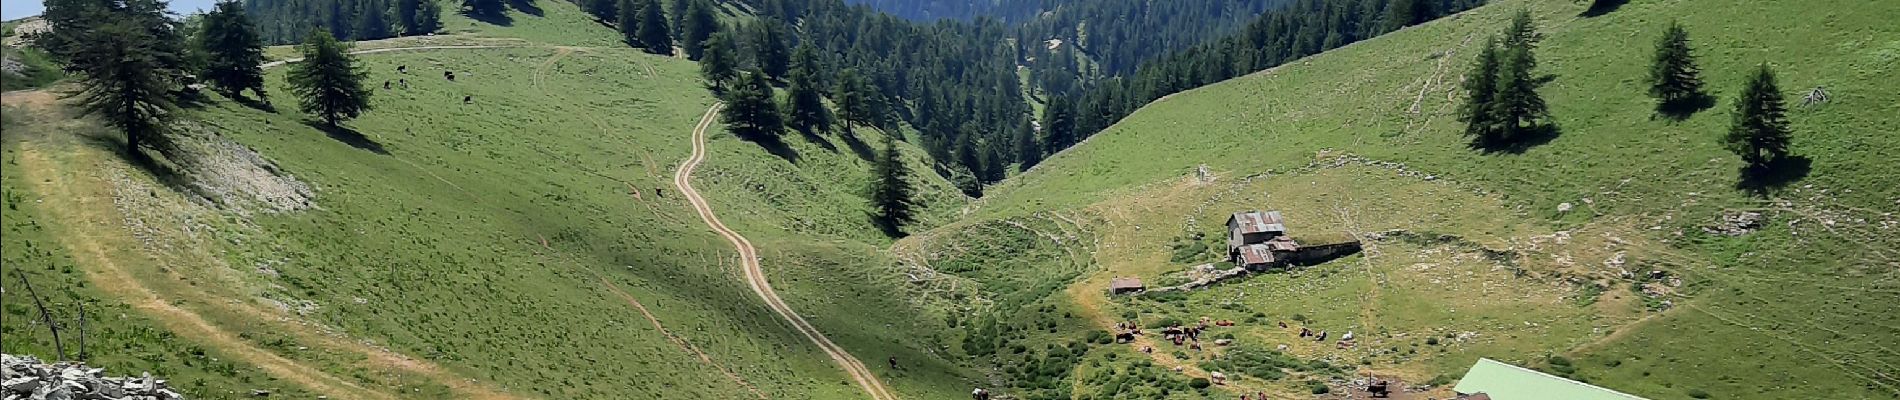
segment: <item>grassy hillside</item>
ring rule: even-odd
[[[978,204],[972,220],[1019,221],[1074,214],[1099,241],[1078,244],[1095,266],[1066,291],[1083,309],[1099,306],[1101,329],[1127,317],[1254,319],[1231,331],[1241,347],[1276,348],[1302,362],[1316,360],[1416,383],[1454,377],[1479,356],[1509,360],[1652,398],[1772,398],[1806,396],[1879,399],[1900,393],[1892,368],[1900,363],[1900,320],[1895,320],[1896,254],[1894,210],[1900,209],[1900,172],[1890,160],[1900,150],[1887,134],[1900,127],[1900,92],[1891,81],[1900,7],[1880,1],[1835,2],[1827,6],[1717,0],[1661,2],[1635,1],[1600,16],[1585,16],[1579,3],[1554,1],[1505,1],[1261,73],[1171,96],[998,188]],[[1358,235],[1371,245],[1366,253],[1298,273],[1268,275],[1181,296],[1132,301],[1106,299],[1101,292],[1111,276],[1141,276],[1152,282],[1178,279],[1183,268],[1214,256],[1194,251],[1175,257],[1199,233],[1213,246],[1227,213],[1245,209],[1284,209],[1295,232]],[[1454,116],[1460,78],[1486,37],[1502,29],[1510,13],[1529,7],[1547,35],[1538,53],[1557,134],[1520,151],[1485,154],[1468,148]],[[1791,101],[1817,85],[1829,88],[1833,102],[1792,111],[1796,153],[1809,163],[1791,179],[1763,187],[1740,189],[1739,160],[1719,145],[1745,72],[1762,61],[1774,66]],[[1680,122],[1655,117],[1642,81],[1654,41],[1672,18],[1687,26],[1717,104]],[[1274,321],[1360,335],[1359,346],[1347,349],[1301,343]],[[1764,212],[1762,230],[1738,238],[1704,232],[1725,214]],[[1285,378],[1241,382],[1305,394],[1305,381],[1338,377],[1308,370]],[[922,236],[924,242],[982,225],[966,221]],[[1187,353],[1188,364],[1222,368],[1221,356]],[[1156,363],[1179,361],[1168,344],[1157,348]],[[1211,182],[1195,177],[1200,164],[1212,171]],[[1082,382],[1119,382],[1120,372]],[[1125,361],[1104,365],[1141,371]]]
[[[567,2],[543,2],[511,12],[507,27],[449,17],[446,35],[361,43],[361,49],[438,45],[488,45],[496,48],[399,51],[360,55],[376,91],[373,111],[336,132],[320,128],[298,111],[278,67],[266,77],[276,109],[219,98],[185,111],[176,129],[205,143],[235,142],[270,160],[265,170],[309,185],[309,209],[274,210],[241,196],[201,199],[191,177],[150,174],[113,156],[115,137],[79,141],[55,130],[60,116],[8,123],[9,150],[48,155],[48,161],[5,175],[8,195],[66,205],[81,197],[111,200],[22,212],[22,221],[64,220],[81,211],[98,217],[51,234],[63,239],[98,238],[118,250],[71,263],[82,271],[100,271],[108,261],[131,278],[121,282],[150,292],[182,311],[158,319],[201,318],[213,340],[182,332],[186,346],[229,358],[253,357],[262,372],[239,368],[208,383],[215,388],[249,388],[229,380],[287,376],[283,387],[345,398],[751,398],[850,398],[862,394],[824,354],[766,309],[742,282],[734,250],[705,227],[672,186],[673,171],[689,153],[691,128],[714,102],[690,61],[633,52]],[[849,277],[885,277],[891,261],[876,250],[888,242],[869,223],[862,185],[871,168],[858,147],[839,134],[785,137],[796,157],[781,156],[721,132],[712,133],[710,158],[695,180],[724,218],[760,245],[768,269],[784,296],[906,398],[950,398],[971,385],[965,372],[909,338],[927,335],[937,323],[918,324],[893,280],[845,280]],[[926,220],[944,221],[965,202],[945,180],[919,175]],[[221,366],[154,356],[129,368],[168,368],[182,379],[213,374]],[[82,252],[51,247],[47,255],[10,255],[7,263],[57,268],[58,254]],[[48,275],[43,292],[86,283],[66,275]],[[97,195],[49,192],[39,181],[90,190]],[[8,332],[33,330],[30,319],[8,317]],[[860,128],[856,140],[876,144],[883,134]],[[918,149],[905,145],[915,170],[926,171]],[[60,112],[52,100],[42,100],[31,111]],[[103,322],[114,329],[134,329],[136,320]],[[883,359],[902,359],[905,369],[892,372]],[[22,345],[21,351],[45,353],[45,345]],[[9,285],[9,310],[18,304]],[[240,180],[210,186],[245,186]]]

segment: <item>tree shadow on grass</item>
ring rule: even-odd
[[[875,157],[873,149],[858,136],[854,131],[848,129],[841,135],[841,139],[852,152],[860,158],[868,162],[873,161]]]
[[[885,235],[890,238],[897,239],[907,237],[908,233],[904,232],[902,227],[888,221],[873,213],[866,213],[866,217],[871,224],[875,226]]]
[[[1521,154],[1531,149],[1548,143],[1561,135],[1561,128],[1552,122],[1533,127],[1514,140],[1506,142],[1491,143],[1480,141],[1475,141],[1469,146],[1486,154],[1502,153],[1507,154]]]
[[[1762,167],[1745,166],[1740,169],[1740,178],[1734,187],[1757,197],[1766,197],[1770,194],[1788,185],[1803,179],[1811,172],[1812,160],[1805,156],[1794,155],[1781,158]]]
[[[459,12],[463,15],[474,20],[493,25],[505,27],[512,26],[513,21],[512,17],[508,16],[505,11],[501,10],[486,11],[486,10],[465,9]]]
[[[544,16],[544,10],[537,5],[535,0],[508,0],[507,2],[510,6],[512,8],[525,14],[537,17],[541,17]]]
[[[255,99],[245,96],[240,93],[226,96],[240,105],[260,111],[274,114],[278,112],[275,108],[273,104],[266,99]]]
[[[340,142],[381,155],[391,155],[382,144],[353,129],[342,126],[332,126],[316,121],[305,121],[306,125],[324,132],[329,137]]]
[[[1628,0],[1592,0],[1591,6],[1579,15],[1581,17],[1595,17],[1605,15],[1616,10],[1630,1]]]
[[[798,163],[800,157],[797,151],[789,146],[777,135],[766,135],[761,137],[737,136],[742,140],[756,144],[771,154],[794,164]]]
[[[836,153],[838,150],[835,144],[823,136],[811,130],[803,129],[794,129],[807,141],[816,144],[830,152]]]
[[[1679,122],[1687,119],[1695,114],[1713,107],[1716,102],[1715,97],[1707,94],[1699,94],[1693,97],[1660,103],[1656,107],[1657,115],[1669,120]]]

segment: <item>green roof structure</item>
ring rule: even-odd
[[[1646,400],[1640,397],[1575,381],[1486,358],[1480,358],[1476,364],[1469,370],[1454,388],[1455,392],[1464,395],[1484,393],[1494,400]]]

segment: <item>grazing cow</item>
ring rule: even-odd
[[[391,81],[385,80],[385,82],[383,82],[383,88],[387,90],[391,88]]]
[[[896,357],[890,357],[888,361],[891,369],[896,370],[900,369]]]
[[[409,88],[409,84],[407,84],[406,79],[399,79],[398,82],[400,87],[404,89],[405,89]]]
[[[975,388],[972,393],[973,400],[990,400],[990,395],[988,391],[984,389],[980,388]]]
[[[1211,372],[1210,375],[1212,383],[1216,385],[1224,385],[1226,381],[1226,375],[1221,372]]]
[[[406,65],[399,65],[397,69],[399,73],[406,73],[407,69]]]
[[[455,79],[455,74],[451,71],[444,71],[444,77],[449,81],[454,81]]]
[[[464,104],[472,104],[472,96],[470,95],[465,95],[464,99]]]

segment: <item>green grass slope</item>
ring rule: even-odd
[[[862,393],[821,351],[764,307],[744,284],[733,248],[705,227],[671,185],[674,171],[689,152],[691,128],[714,102],[688,60],[642,54],[614,41],[616,35],[565,2],[538,2],[534,13],[512,10],[506,27],[450,16],[444,36],[361,43],[364,49],[424,45],[485,44],[499,48],[401,51],[360,55],[375,88],[374,109],[339,132],[324,132],[298,111],[279,67],[267,77],[274,113],[221,98],[185,111],[178,129],[192,135],[216,134],[258,151],[280,171],[313,187],[314,209],[265,213],[243,205],[197,202],[110,155],[112,140],[33,140],[41,153],[90,155],[97,163],[54,162],[51,167],[84,172],[100,169],[128,171],[130,183],[151,186],[151,199],[112,197],[122,206],[70,205],[62,209],[121,213],[128,226],[80,235],[143,237],[121,260],[139,280],[248,344],[359,386],[400,390],[399,398],[457,398],[466,394],[451,377],[465,377],[511,395],[530,398],[750,398],[753,389],[770,398],[854,398]],[[794,159],[733,138],[715,124],[709,159],[694,180],[723,218],[760,245],[774,283],[791,303],[906,398],[952,398],[971,384],[969,374],[911,337],[927,336],[937,325],[916,323],[896,281],[883,278],[893,262],[877,250],[888,243],[866,218],[867,158],[841,134],[786,135]],[[946,181],[928,174],[917,176],[927,219],[941,221],[966,202]],[[440,366],[441,370],[390,368],[325,338],[340,337]],[[9,123],[7,131],[62,138],[50,120]],[[182,370],[181,379],[204,375],[212,367],[153,356],[149,364]],[[36,190],[9,170],[7,190],[26,200]],[[227,381],[260,375],[241,366],[210,386],[249,388]],[[59,267],[44,256],[9,255],[31,269]],[[919,149],[904,145],[915,170],[927,171]],[[860,128],[856,140],[876,146],[883,134]],[[8,332],[32,330],[28,319],[8,317]],[[261,322],[250,310],[304,325]],[[64,277],[43,290],[85,283]],[[122,188],[127,182],[104,180],[99,190]],[[886,356],[903,360],[903,370],[888,369]],[[22,344],[22,351],[45,352],[44,346]],[[454,83],[442,78],[444,69],[457,72]],[[642,308],[666,327],[656,330]]]
[[[1421,382],[1440,375],[1454,376],[1478,357],[1505,359],[1652,398],[1890,397],[1900,393],[1900,320],[1896,320],[1896,274],[1895,210],[1900,210],[1900,145],[1889,134],[1900,128],[1900,90],[1890,78],[1898,66],[1900,7],[1888,1],[1855,1],[1818,4],[1711,0],[1666,2],[1634,1],[1602,16],[1586,16],[1574,1],[1506,1],[1277,68],[1166,98],[994,190],[976,206],[975,220],[1021,221],[1056,212],[1096,216],[1095,272],[1070,286],[1077,299],[1095,298],[1109,276],[1130,275],[1165,281],[1198,258],[1174,259],[1174,243],[1198,233],[1216,239],[1227,213],[1243,209],[1286,209],[1295,230],[1327,234],[1403,233],[1370,238],[1375,250],[1305,272],[1262,277],[1157,302],[1109,300],[1102,313],[1112,316],[1260,318],[1260,325],[1299,316],[1317,328],[1357,331],[1365,340],[1354,350],[1295,344],[1280,329],[1252,326],[1236,329],[1242,345],[1290,344],[1293,356]],[[1454,115],[1460,79],[1479,46],[1524,7],[1533,10],[1546,37],[1539,48],[1540,71],[1555,78],[1542,89],[1560,133],[1520,152],[1485,154],[1469,149]],[[1833,102],[1792,111],[1796,153],[1811,161],[1799,178],[1755,196],[1738,188],[1739,160],[1719,145],[1745,72],[1762,61],[1775,67],[1786,95],[1796,103],[1809,87],[1827,86]],[[1655,117],[1642,81],[1655,39],[1673,18],[1688,27],[1716,105],[1681,122]],[[1768,217],[1761,231],[1737,238],[1703,232],[1725,213],[1759,211]],[[1305,392],[1297,377],[1242,383]],[[1667,271],[1665,282],[1648,282],[1641,275],[1650,270]],[[1212,183],[1193,178],[1200,164],[1214,173]],[[1120,374],[1104,374],[1090,382],[1114,382]],[[1190,361],[1228,356],[1187,354]]]

